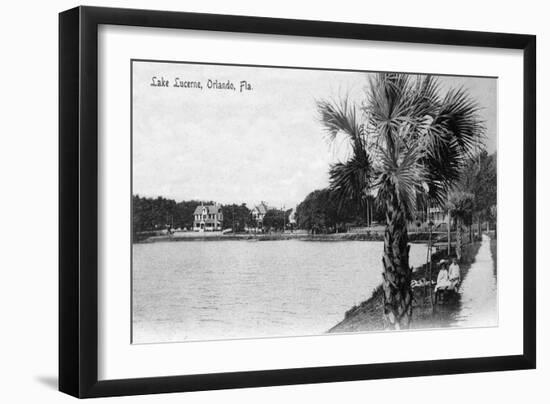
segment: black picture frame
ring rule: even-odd
[[[59,387],[61,391],[80,398],[283,385],[479,372],[536,368],[536,94],[536,36],[527,35],[418,28],[254,17],[89,7],[78,7],[59,14]],[[235,32],[412,43],[518,49],[523,51],[523,120],[524,163],[523,170],[523,219],[524,223],[523,246],[523,351],[522,355],[308,368],[304,368],[98,381],[98,85],[98,28],[99,24]]]

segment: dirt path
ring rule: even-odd
[[[412,328],[421,329],[448,327],[463,327],[496,326],[498,321],[497,301],[497,282],[494,258],[491,252],[491,240],[489,236],[483,235],[482,241],[466,247],[461,266],[461,272],[463,279],[457,299],[448,302],[444,304],[432,305],[430,295],[425,295],[421,288],[416,291],[413,315]],[[382,312],[383,300],[381,288],[376,288],[371,298],[348,311],[344,319],[328,331],[334,333],[363,331],[376,331],[383,330]],[[424,271],[417,271],[415,277],[424,276]],[[434,281],[437,277],[437,270],[431,275]]]
[[[487,235],[483,235],[482,243],[477,255],[460,288],[461,299],[460,300],[460,309],[456,318],[456,326],[467,327],[492,326],[496,326],[498,321],[497,304],[497,281],[494,273],[493,264],[493,260],[490,249],[490,239]]]

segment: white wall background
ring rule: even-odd
[[[8,403],[30,402],[49,403],[69,402],[71,398],[56,391],[57,377],[57,44],[58,37],[57,13],[79,4],[64,0],[54,3],[33,1],[4,3],[2,7],[0,81],[1,140],[0,151],[0,280],[0,312],[1,316],[0,353],[0,401]],[[540,252],[550,241],[550,236],[542,229],[549,224],[549,213],[542,208],[550,202],[550,191],[543,178],[550,173],[550,162],[542,153],[550,147],[550,140],[545,134],[550,128],[544,112],[550,110],[550,78],[542,72],[550,71],[550,27],[544,2],[529,0],[507,3],[494,1],[464,0],[445,4],[436,0],[359,2],[345,0],[329,3],[282,0],[267,2],[244,0],[198,2],[158,0],[154,2],[112,0],[108,1],[91,1],[88,5],[143,8],[281,17],[441,28],[530,33],[538,36],[538,186],[538,248]],[[538,309],[538,369],[533,371],[509,372],[281,387],[119,398],[109,401],[139,403],[165,402],[210,403],[229,403],[332,402],[336,401],[357,402],[376,401],[420,403],[439,397],[449,404],[486,401],[510,403],[529,399],[541,403],[549,394],[545,384],[550,378],[549,322],[550,298],[539,286]],[[539,253],[538,285],[548,285],[550,278]]]

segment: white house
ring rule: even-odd
[[[205,231],[221,231],[222,227],[223,217],[222,209],[221,205],[217,204],[211,205],[204,205],[200,204],[202,205],[197,206],[194,212],[193,230],[202,232]]]
[[[448,217],[448,212],[440,207],[430,207],[429,209],[429,213],[430,219],[436,226],[443,223],[447,223]]]
[[[268,210],[272,209],[263,201],[258,205],[257,205],[251,210],[251,214],[253,219],[257,226],[258,227],[262,227],[263,220]]]

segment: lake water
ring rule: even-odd
[[[343,319],[346,310],[370,297],[372,290],[381,283],[383,242],[358,241],[318,242],[295,240],[274,241],[187,241],[140,244],[133,245],[133,342],[138,343],[309,335],[322,334]],[[411,244],[410,263],[416,267],[426,262],[426,245]]]

